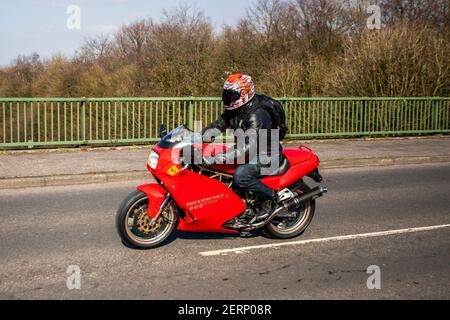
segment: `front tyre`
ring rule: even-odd
[[[140,191],[135,191],[126,198],[121,205],[117,213],[116,220],[116,226],[123,243],[130,248],[143,249],[151,249],[161,246],[174,232],[178,225],[178,212],[177,207],[173,201],[167,204],[163,212],[157,221],[152,220],[148,215],[148,204],[149,200],[146,194]]]

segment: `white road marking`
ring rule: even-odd
[[[318,239],[279,243],[270,244],[228,249],[218,250],[212,251],[200,252],[200,255],[205,256],[212,256],[225,255],[229,253],[234,253],[239,254],[253,250],[272,248],[277,248],[287,246],[303,245],[315,243],[351,240],[365,238],[388,236],[403,234],[423,232],[442,229],[450,227],[450,223],[446,225],[441,225],[425,227],[413,228],[404,229],[370,233],[341,236]]]

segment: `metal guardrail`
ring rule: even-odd
[[[184,123],[193,128],[195,122],[200,121],[205,125],[220,117],[222,106],[220,98],[88,98],[73,99],[67,98],[0,98],[0,149],[89,145],[106,145],[151,143],[159,140],[159,125],[164,122],[170,130]],[[363,97],[359,98],[279,98],[286,110],[290,139],[329,137],[386,136],[450,133],[450,98],[433,97],[395,98],[376,98]]]

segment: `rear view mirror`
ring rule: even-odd
[[[161,124],[160,129],[160,137],[161,139],[165,137],[168,133],[167,129],[164,124]]]

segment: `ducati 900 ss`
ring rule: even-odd
[[[307,228],[311,222],[315,213],[315,200],[328,191],[325,187],[310,188],[304,181],[307,176],[317,183],[323,182],[318,169],[320,161],[311,149],[303,146],[284,149],[281,163],[276,173],[260,180],[279,194],[280,204],[269,216],[261,220],[257,216],[260,205],[259,200],[248,192],[233,189],[232,183],[236,165],[216,165],[207,167],[183,162],[183,150],[190,146],[197,148],[205,156],[212,156],[227,149],[225,145],[201,144],[201,135],[193,132],[183,125],[167,134],[163,128],[162,140],[151,150],[147,165],[148,169],[155,178],[156,183],[139,186],[120,206],[116,219],[117,230],[124,244],[133,248],[145,249],[158,247],[164,243],[177,229],[181,231],[213,233],[233,233],[245,235],[260,229],[266,236],[279,239],[289,239],[301,235]]]

